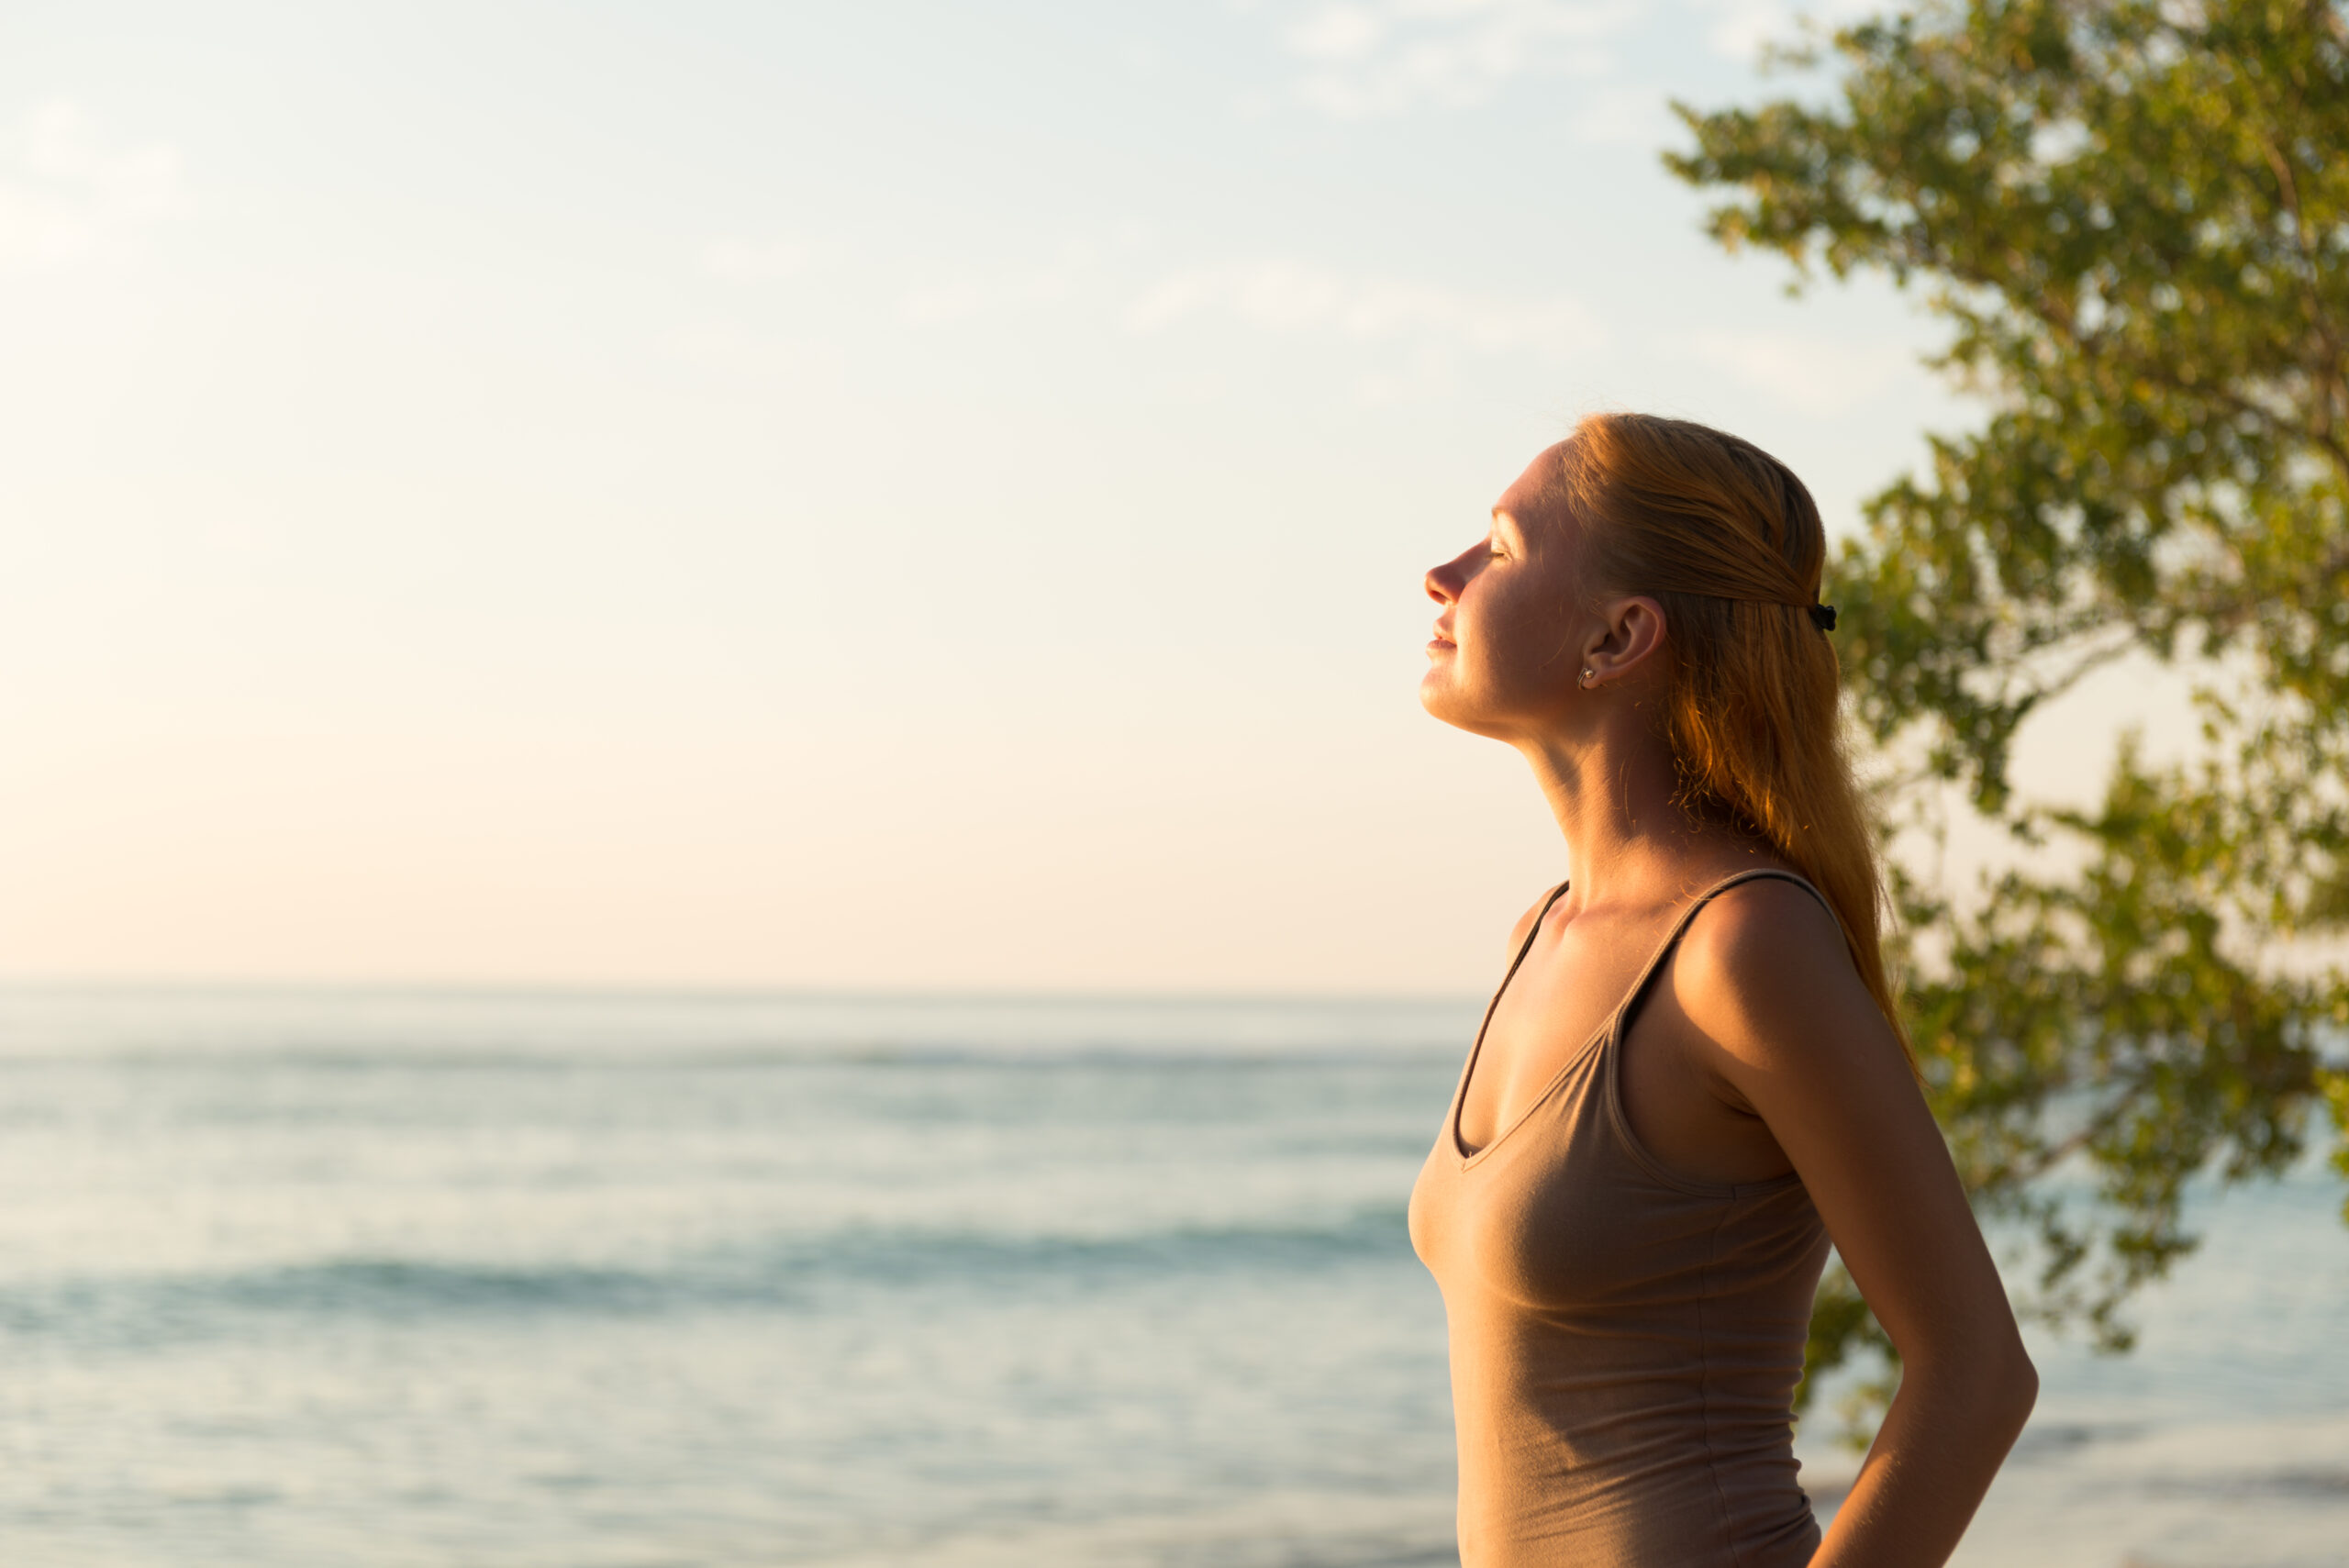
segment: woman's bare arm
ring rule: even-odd
[[[2006,1295],[1945,1148],[1896,1040],[1853,967],[1833,918],[1801,888],[1774,879],[1732,889],[1693,923],[1672,973],[1673,999],[1689,1025],[1687,1040],[1730,1102],[1759,1114],[1804,1182],[1844,1263],[1903,1359],[1898,1392],[1812,1568],[1872,1568],[1946,1562],[2028,1417],[2038,1388]]]

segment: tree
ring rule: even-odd
[[[1825,274],[1885,272],[1954,329],[1936,363],[1987,401],[1984,429],[1932,439],[1930,467],[1876,495],[1831,571],[1840,651],[1858,724],[1887,755],[1913,764],[1887,789],[1888,832],[1953,800],[1998,825],[2029,852],[1966,896],[1913,865],[1892,873],[1910,1014],[1931,1097],[1977,1207],[2035,1238],[2022,1309],[2125,1350],[2124,1303],[2195,1244],[2181,1220],[2181,1185],[2199,1173],[2231,1182],[2277,1173],[2302,1151],[2320,1105],[2349,1131],[2349,1073],[2329,1062],[2349,1016],[2349,972],[2325,945],[2349,927],[2349,9],[2338,0],[1975,0],[1871,19],[1775,58],[1838,72],[1830,102],[1680,113],[1697,146],[1665,161],[1686,181],[1725,192],[1709,230],[1724,247],[1773,250],[1794,263],[1797,291]],[[2191,676],[2202,744],[2185,763],[2154,766],[2124,737],[2096,810],[2061,809],[2021,798],[2008,776],[2018,726],[2093,669],[2139,652]],[[1891,1359],[1890,1348],[1840,1270],[1822,1285],[1809,1347],[1814,1372],[1873,1345]]]

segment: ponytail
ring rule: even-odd
[[[1787,467],[1746,441],[1696,423],[1638,414],[1587,417],[1562,449],[1564,501],[1583,522],[1585,580],[1609,591],[1653,595],[1664,608],[1673,672],[1665,721],[1685,806],[1702,815],[1723,816],[1761,837],[1820,891],[1838,916],[1855,968],[1916,1067],[1884,959],[1880,935],[1885,901],[1873,834],[1843,745],[1837,662],[1827,635],[1833,611],[1817,604],[1827,550],[1822,524],[1809,492]]]

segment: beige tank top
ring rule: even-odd
[[[1463,1568],[1779,1568],[1807,1562],[1820,1540],[1791,1455],[1792,1402],[1828,1239],[1798,1174],[1739,1187],[1696,1181],[1666,1170],[1636,1140],[1621,1107],[1618,1060],[1628,1022],[1657,970],[1703,906],[1731,885],[1767,875],[1811,885],[1788,873],[1757,869],[1710,887],[1680,916],[1616,1009],[1527,1110],[1473,1154],[1461,1150],[1460,1109],[1494,1010],[1541,929],[1538,918],[1486,1013],[1439,1139],[1410,1195],[1409,1235],[1446,1302],[1459,1459],[1459,1541]]]

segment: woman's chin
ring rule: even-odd
[[[1446,677],[1448,673],[1440,667],[1430,670],[1421,681],[1419,693],[1422,707],[1431,717],[1467,733],[1514,744],[1525,727],[1472,700]]]
[[[1463,703],[1450,677],[1451,673],[1444,663],[1439,662],[1424,673],[1419,686],[1419,697],[1423,707],[1429,715],[1443,722],[1462,728],[1469,728],[1469,705]]]

